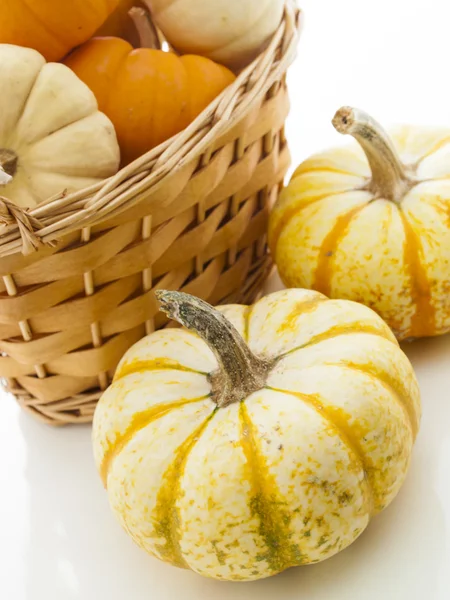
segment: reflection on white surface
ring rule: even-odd
[[[75,568],[74,564],[70,561],[65,559],[58,559],[57,564],[57,571],[56,576],[62,580],[64,588],[67,589],[67,596],[74,597],[74,598],[78,597],[79,587],[79,582],[77,576],[75,572]]]
[[[357,542],[341,554],[321,564],[288,571],[280,576],[252,584],[221,583],[201,578],[189,572],[177,570],[146,556],[127,538],[111,514],[92,460],[89,427],[53,429],[34,422],[3,394],[0,399],[0,599],[13,600],[170,600],[181,597],[185,600],[274,600],[424,600],[450,600],[450,336],[408,344],[404,348],[415,366],[422,389],[424,414],[408,480],[394,504],[374,521]],[[298,62],[289,75],[293,110],[289,121],[288,134],[295,163],[324,146],[342,142],[329,123],[333,113],[342,103],[360,106],[385,123],[401,120],[450,123],[449,99],[447,89],[449,4],[441,1],[381,0],[371,4],[357,0],[303,0],[307,18]]]

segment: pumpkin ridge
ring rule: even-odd
[[[368,512],[371,516],[375,511],[375,498],[374,489],[370,480],[370,474],[371,465],[360,444],[353,434],[347,420],[330,407],[325,406],[321,400],[319,395],[313,394],[305,394],[300,392],[270,387],[268,385],[267,389],[276,392],[289,395],[301,400],[326,420],[343,444],[354,458],[363,472],[367,497],[370,508]]]
[[[295,181],[299,177],[304,174],[317,173],[321,173],[325,174],[330,173],[340,175],[355,177],[359,177],[364,180],[364,177],[349,170],[344,171],[340,169],[331,167],[332,166],[326,167],[313,167],[311,166],[304,170],[297,170],[292,177],[291,182]]]
[[[302,345],[294,348],[279,356],[277,360],[279,360],[299,350],[301,350],[338,336],[364,333],[366,334],[378,336],[397,345],[395,341],[389,336],[384,334],[380,329],[368,324],[355,322],[347,324],[334,326],[322,333],[312,337],[309,341]]]
[[[429,206],[433,208],[438,214],[446,219],[446,226],[450,229],[450,203],[443,198],[439,196],[437,197],[427,197],[423,199],[424,203]]]
[[[39,70],[34,78],[26,96],[24,96],[22,105],[20,111],[14,124],[13,125],[13,130],[17,129],[23,116],[28,104],[29,99],[33,91],[40,74],[43,68],[48,63],[44,61]],[[21,163],[18,161],[17,169]],[[8,144],[9,146],[10,141],[9,139]]]
[[[108,448],[104,454],[102,462],[99,469],[101,478],[106,489],[107,487],[107,478],[112,463],[114,459],[133,438],[137,433],[156,420],[164,416],[173,410],[188,404],[202,401],[208,398],[208,395],[202,397],[180,400],[168,403],[160,404],[153,406],[146,410],[134,414],[131,423],[123,433],[117,436],[114,442],[110,443]]]
[[[283,213],[278,223],[272,233],[270,245],[272,249],[272,252],[275,256],[279,239],[284,230],[296,216],[308,207],[319,202],[342,193],[342,191],[334,193],[328,193],[313,198],[299,206],[287,206]]]
[[[287,330],[291,330],[294,326],[295,328],[297,318],[305,314],[314,313],[317,308],[324,302],[328,300],[327,298],[318,296],[313,298],[307,299],[303,301],[299,301],[295,306],[293,310],[290,312],[279,326],[276,331],[277,334],[281,334]]]
[[[415,311],[412,317],[410,327],[411,337],[432,336],[436,331],[436,322],[435,309],[431,301],[431,293],[430,284],[423,264],[421,260],[423,253],[422,245],[418,235],[412,226],[403,210],[400,207],[399,213],[403,223],[405,233],[404,250],[404,264],[409,273],[411,290],[411,296],[415,307]]]
[[[245,472],[246,479],[250,485],[251,499],[249,505],[251,513],[259,522],[258,532],[267,547],[267,551],[257,556],[256,561],[267,561],[269,567],[273,573],[278,573],[290,567],[300,565],[303,561],[302,554],[298,545],[292,541],[293,533],[289,526],[291,521],[290,511],[283,509],[283,501],[274,477],[270,473],[264,458],[257,444],[258,435],[248,413],[245,402],[241,402],[239,409],[240,432],[240,442],[246,459]]]
[[[186,118],[186,122],[184,123],[184,127],[187,127],[188,124],[194,120],[192,116],[194,112],[193,107],[193,98],[192,94],[188,94],[186,99],[181,110],[180,119],[182,114],[184,114]],[[190,78],[190,72],[186,64],[183,60],[186,56],[193,56],[184,54],[180,58],[180,63],[182,67],[185,77],[187,84],[188,89],[194,87],[192,82]]]
[[[54,31],[51,30],[47,25],[44,19],[38,14],[33,9],[29,4],[28,0],[20,0],[26,9],[33,17],[33,18],[40,27],[51,39],[60,49],[59,55],[61,51],[64,52],[65,47],[61,40],[56,36]]]
[[[173,370],[193,373],[207,376],[208,374],[183,365],[177,361],[169,358],[160,357],[150,360],[137,360],[118,368],[114,376],[113,383],[114,383],[131,374],[135,374],[142,373],[146,371]]]
[[[164,538],[165,543],[156,543],[155,547],[163,560],[181,568],[190,568],[183,556],[180,544],[180,521],[179,512],[176,505],[178,500],[182,497],[181,481],[189,455],[214,416],[218,410],[217,406],[201,425],[195,429],[175,451],[175,458],[164,473],[161,486],[158,492],[156,504],[151,517],[155,530],[154,537],[158,539]]]
[[[349,226],[354,217],[366,207],[368,203],[366,202],[363,204],[355,207],[338,217],[335,224],[329,232],[324,238],[320,247],[317,265],[315,271],[313,283],[311,287],[327,296],[331,296],[331,268],[334,262],[334,257],[339,243],[343,238],[347,232]]]
[[[418,425],[414,407],[412,403],[408,403],[405,399],[407,396],[401,386],[399,386],[394,377],[389,376],[386,372],[376,368],[372,365],[368,364],[358,364],[350,361],[343,360],[337,363],[323,363],[323,366],[335,366],[342,367],[358,371],[363,373],[370,377],[377,379],[385,388],[392,392],[398,404],[402,409],[406,417],[413,434],[413,438],[416,437],[418,430]]]
[[[111,80],[104,98],[104,105],[101,110],[107,114],[108,112],[108,106],[111,96],[112,92],[115,88],[115,84],[120,77],[123,69],[127,61],[129,56],[135,49],[133,48],[129,54],[123,54],[122,60],[118,61],[116,69],[111,77]],[[153,111],[153,103],[151,108]],[[147,100],[148,103],[148,97]]]
[[[421,158],[415,162],[414,167],[417,169],[425,159],[429,157],[433,154],[437,152],[445,146],[449,144],[450,144],[450,136],[442,139],[438,142],[433,147],[420,157]]]
[[[76,124],[81,123],[99,112],[99,110],[97,104],[93,107],[93,111],[81,118],[76,118],[62,127],[43,134],[43,136],[34,140],[28,145],[28,149],[32,149],[34,145],[35,145],[49,138],[54,135],[59,133],[72,126]],[[64,173],[60,171],[56,171],[50,164],[48,169],[43,169],[39,166],[39,171],[49,172]],[[23,115],[23,112],[18,121],[18,126],[20,123],[20,121]],[[25,108],[29,100],[28,96],[26,103]],[[26,152],[24,154],[26,157]]]

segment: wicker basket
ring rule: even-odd
[[[147,333],[166,325],[166,319],[159,312],[153,292],[156,288],[183,289],[215,304],[252,301],[271,267],[266,248],[266,227],[268,208],[276,196],[290,162],[283,129],[289,108],[285,79],[286,70],[295,56],[299,27],[299,14],[291,0],[287,0],[284,18],[269,47],[187,129],[145,155],[108,180],[77,193],[53,198],[27,213],[1,198],[0,270],[1,274],[0,317],[0,376],[23,408],[47,423],[57,424],[90,422],[101,391],[108,386],[118,361],[129,347]]]

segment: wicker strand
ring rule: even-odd
[[[234,153],[233,162],[236,163],[241,160],[244,154],[245,148],[244,140],[241,136],[236,142],[234,148]],[[239,212],[240,202],[239,196],[236,194],[234,194],[230,197],[229,202],[230,206],[229,210],[231,219],[237,216]],[[236,244],[232,244],[228,252],[228,264],[231,266],[235,264],[237,256],[238,249]]]
[[[28,320],[25,319],[18,322],[18,326],[23,339],[26,342],[31,341],[33,338],[32,331]],[[7,275],[2,277],[5,284],[6,290],[9,296],[14,297],[18,295],[18,290],[16,284],[12,275]],[[34,369],[38,377],[41,379],[45,378],[47,374],[45,368],[44,364],[35,364]]]
[[[93,348],[97,348],[101,347],[103,342],[100,325],[99,321],[96,321],[90,324],[90,328],[92,337]],[[94,295],[95,291],[94,279],[92,271],[88,271],[83,274],[83,280],[85,293],[87,297]],[[106,372],[103,371],[98,374],[98,378],[100,389],[103,390],[108,386],[108,377]],[[81,232],[81,241],[84,245],[89,242],[91,238],[91,228],[83,228]]]
[[[144,293],[149,292],[152,288],[152,270],[150,266],[142,270],[142,288]],[[142,224],[142,240],[149,240],[151,236],[152,226],[152,219],[151,215],[143,217]],[[152,318],[145,321],[145,327],[146,335],[148,335],[154,331],[155,329],[154,319]]]
[[[36,231],[43,229],[43,224],[36,218],[29,214],[23,209],[2,196],[0,196],[0,224],[7,226],[16,225],[21,238],[22,245],[21,250],[22,254],[27,255],[37,250],[43,243],[40,238],[36,235]],[[47,245],[53,245],[53,241],[47,241]]]

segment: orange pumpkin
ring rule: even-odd
[[[198,116],[216,96],[235,80],[234,73],[206,58],[192,55],[178,56],[172,53],[148,48],[133,49],[131,45],[123,39],[107,37],[92,39],[72,53],[65,62],[96,95],[100,110],[106,114],[114,124],[121,149],[122,164],[127,164],[182,130]]]
[[[108,17],[118,6],[120,0],[73,0],[69,1],[55,0],[41,0],[30,2],[10,0],[2,3],[0,23],[0,43],[6,43],[33,48],[38,51],[49,61],[57,61],[66,56],[69,51],[89,39],[105,21]]]

